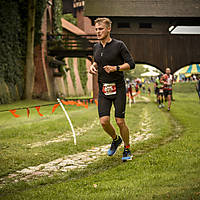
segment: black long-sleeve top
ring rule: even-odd
[[[105,83],[116,83],[116,84],[120,83],[124,83],[124,75],[122,71],[118,71],[112,72],[108,74],[103,68],[103,67],[107,65],[114,66],[121,65],[125,63],[127,63],[130,65],[130,69],[134,69],[135,68],[135,64],[133,59],[128,50],[128,49],[124,43],[125,42],[119,41],[121,40],[112,39],[111,42],[107,43],[105,47],[104,48],[100,42],[95,44],[93,50],[94,61],[97,63],[98,67],[98,81],[100,84]]]

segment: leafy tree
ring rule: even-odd
[[[73,15],[69,13],[70,14],[64,14],[62,17],[66,20],[75,25],[77,25],[77,19],[73,17]]]
[[[136,66],[134,70],[130,70],[126,72],[125,73],[125,78],[134,79],[141,77],[141,74],[148,71],[149,70],[145,68],[144,69],[143,64],[136,64]]]

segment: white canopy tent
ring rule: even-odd
[[[141,76],[144,77],[149,77],[158,76],[160,74],[158,73],[153,71],[149,71],[149,72],[142,73]]]

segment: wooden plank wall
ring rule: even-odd
[[[136,63],[145,63],[154,66],[162,71],[164,71],[166,67],[170,67],[173,73],[182,67],[192,63],[200,63],[200,35],[178,35],[162,34],[158,35],[152,34],[144,35],[146,34],[135,34],[129,35],[131,34],[125,35],[126,34],[121,35],[117,34],[118,35],[112,35],[112,37],[124,41],[133,56]]]

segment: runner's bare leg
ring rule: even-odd
[[[108,133],[114,140],[116,137],[116,132],[114,128],[110,122],[110,116],[104,116],[100,118],[100,122],[105,132]]]
[[[118,126],[119,127],[121,136],[124,142],[124,145],[127,146],[129,145],[129,130],[125,122],[125,119],[123,118],[118,118],[116,117],[115,119]]]
[[[168,95],[168,108],[172,107],[171,106],[171,95]]]

